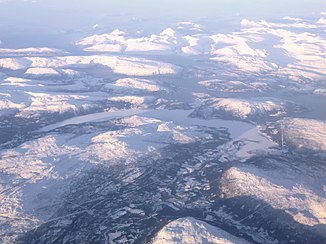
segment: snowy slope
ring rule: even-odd
[[[190,217],[185,218],[181,218],[171,222],[162,228],[156,235],[152,243],[155,244],[161,244],[184,243],[205,243],[228,244],[245,244],[250,243],[245,240],[234,236],[230,234],[225,231],[201,221],[195,219]]]
[[[115,73],[133,76],[150,76],[154,74],[176,74],[180,69],[173,65],[167,63],[140,58],[130,57],[106,56],[95,55],[93,56],[72,56],[56,57],[52,58],[38,57],[12,58],[8,58],[0,59],[0,68],[15,70],[31,68],[91,68],[96,66],[102,66],[108,69],[110,69]]]
[[[284,134],[285,140],[289,145],[293,145],[300,148],[305,148],[314,150],[319,151],[326,151],[326,123],[322,121],[313,120],[309,119],[291,118],[287,118],[279,122],[279,125],[284,127]]]
[[[66,113],[82,113],[96,109],[116,109],[120,108],[124,105],[128,105],[136,107],[146,107],[153,104],[160,92],[168,92],[166,88],[149,79],[127,78],[110,81],[100,78],[95,78],[78,71],[69,69],[37,68],[30,68],[20,77],[4,77],[0,85],[1,92],[0,95],[2,97],[0,109],[1,113],[6,114],[15,114],[20,117],[36,117],[41,114]]]
[[[325,224],[326,208],[325,187],[324,182],[318,180],[308,174],[310,168],[300,164],[297,171],[286,167],[279,170],[266,170],[251,166],[232,167],[225,172],[221,180],[220,190],[224,197],[228,199],[241,196],[251,196],[261,200],[267,205],[269,205],[276,209],[280,209],[293,216],[294,220],[305,225],[313,226],[320,224]],[[314,171],[314,174],[321,174]],[[262,211],[264,206],[260,206]]]
[[[104,84],[103,89],[110,91],[120,91],[121,94],[136,94],[153,93],[161,91],[165,91],[168,90],[155,82],[155,81],[147,79],[131,78],[125,78],[114,81],[114,83]]]
[[[160,33],[158,36],[154,34],[149,37],[131,38],[126,37],[124,32],[117,29],[108,34],[96,35],[90,36],[76,42],[77,45],[85,47],[84,49],[85,51],[100,52],[115,52],[138,53],[167,54],[172,52],[173,47],[177,43],[174,30],[168,28]]]
[[[68,54],[68,53],[62,50],[51,48],[43,47],[41,48],[24,48],[14,49],[4,48],[0,48],[0,56],[33,56],[38,55],[42,56],[55,55],[59,55]],[[1,45],[1,41],[0,43]]]
[[[304,109],[292,102],[284,100],[272,98],[241,99],[235,98],[202,98],[203,105],[196,110],[192,115],[208,119],[216,117],[226,118],[231,117],[241,119],[249,119],[268,117],[282,117],[294,113],[298,113]]]
[[[325,77],[325,53],[326,43],[322,34],[319,30],[324,22],[323,16],[315,22],[313,21],[286,16],[281,22],[257,21],[243,19],[240,23],[242,29],[236,32],[226,33],[217,33],[205,32],[202,26],[198,24],[189,22],[182,22],[167,28],[159,33],[149,33],[146,35],[127,33],[119,30],[115,30],[107,34],[98,34],[86,37],[76,42],[77,45],[81,47],[86,51],[98,52],[133,53],[169,55],[174,54],[191,56],[196,55],[206,55],[211,60],[225,64],[229,67],[246,73],[267,72],[272,73],[277,76],[282,76],[293,80],[302,82],[306,79],[312,80],[317,79],[319,80]]]

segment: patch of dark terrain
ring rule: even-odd
[[[0,122],[0,135],[1,133],[0,142],[0,149],[8,149],[13,148],[33,138],[33,132],[41,128],[45,125],[53,123],[61,121],[75,116],[75,114],[71,112],[67,112],[65,113],[43,113],[39,116],[35,117],[27,117],[7,116],[3,116]]]
[[[56,134],[72,134],[76,136],[90,134],[94,133],[94,131],[100,132],[104,132],[109,130],[111,131],[115,131],[127,128],[129,127],[120,124],[113,120],[106,120],[108,121],[98,122],[87,122],[82,124],[74,125],[75,124],[70,125],[66,125],[62,127],[57,128],[50,131],[45,132],[31,133],[26,136],[23,141],[16,141],[17,144],[13,145],[13,149],[14,148],[28,141],[35,140],[42,137],[49,135]]]
[[[237,233],[240,237],[241,235],[247,239],[252,238],[251,242],[258,243],[278,243],[283,244],[292,243],[305,244],[307,243],[322,244],[326,242],[326,237],[325,233],[326,227],[325,225],[310,226],[299,223],[293,219],[292,215],[288,214],[286,211],[274,208],[267,203],[251,196],[242,196],[240,197],[235,197],[218,201],[210,213],[210,219],[216,219],[222,222],[230,232]],[[214,224],[216,221],[209,221]]]
[[[294,220],[292,215],[283,210],[273,208],[267,203],[253,196],[242,196],[228,199],[220,199],[212,209],[210,219],[219,220],[230,228],[239,233],[239,236],[244,235],[252,236],[257,243],[274,243],[275,240],[279,243],[312,243],[321,244],[326,242],[326,225],[320,225],[310,226],[302,224]],[[324,163],[326,159],[325,154],[316,152],[299,149],[294,149],[281,152],[280,154],[271,153],[261,156],[256,156],[251,158],[245,163],[246,167],[251,165],[262,171],[268,172],[272,171],[285,173],[291,177],[301,175],[305,175],[304,179],[298,179],[297,183],[305,187],[306,183],[308,189],[312,187],[315,194],[324,197],[325,193],[323,187],[325,184],[326,165]],[[288,209],[286,210],[295,213],[297,209]],[[292,188],[293,186],[286,182],[286,187]]]
[[[206,141],[187,144],[173,144],[166,147],[156,156],[152,155],[141,159],[136,163],[132,165],[121,164],[109,167],[104,165],[95,168],[86,175],[81,181],[75,182],[64,199],[63,207],[47,222],[19,239],[19,243],[104,243],[107,239],[116,243],[142,243],[148,240],[166,223],[177,218],[187,216],[202,217],[214,200],[209,184],[212,180],[216,183],[216,176],[228,166],[215,160],[207,161],[201,158],[204,153],[212,154],[212,149],[219,153],[216,148],[230,140],[229,135],[225,129],[216,130],[207,127],[205,133],[209,133],[213,136]],[[189,166],[194,169],[189,171]]]

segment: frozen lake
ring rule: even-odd
[[[257,150],[265,150],[276,145],[275,143],[265,136],[261,134],[259,128],[249,123],[240,121],[217,119],[206,120],[188,117],[192,110],[153,110],[129,109],[127,110],[96,113],[95,113],[68,119],[45,127],[39,130],[45,132],[68,125],[73,125],[91,122],[98,122],[113,119],[117,119],[137,115],[143,117],[152,118],[168,122],[172,121],[176,124],[179,124],[183,126],[201,126],[217,128],[226,128],[230,134],[230,137],[234,140],[239,140],[245,142],[240,151],[237,152],[237,156],[244,158],[250,157],[251,153]]]
[[[94,113],[86,115],[74,117],[54,124],[43,127],[40,131],[44,132],[52,130],[68,125],[72,125],[85,123],[90,122],[98,122],[112,119],[116,119],[130,116],[137,115],[144,117],[153,118],[158,119],[164,121],[171,121],[181,125],[188,126],[202,126],[218,128],[227,128],[232,138],[238,137],[247,131],[248,131],[256,127],[251,124],[245,122],[230,120],[215,119],[207,120],[189,117],[189,114],[193,111],[187,110],[153,110],[131,109],[115,111],[106,112]]]

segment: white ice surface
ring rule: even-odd
[[[107,120],[115,118],[119,118],[134,115],[138,115],[157,119],[165,121],[172,121],[176,123],[188,126],[204,126],[218,128],[222,127],[227,128],[233,138],[238,137],[251,129],[255,127],[249,123],[238,121],[217,119],[207,120],[192,118],[188,117],[191,111],[183,110],[152,110],[130,109],[131,110],[126,110],[106,112],[97,113],[81,116],[79,116],[42,128],[41,131],[47,131],[55,129],[66,125],[73,124],[78,124],[95,121],[103,120]]]

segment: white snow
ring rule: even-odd
[[[119,44],[97,44],[92,46],[91,46],[84,49],[84,51],[93,52],[106,52],[119,53],[123,51],[124,49],[124,47]]]
[[[30,230],[38,226],[46,219],[50,217],[56,210],[56,200],[60,197],[64,190],[61,184],[66,184],[65,179],[76,177],[77,171],[84,168],[85,164],[76,159],[68,161],[72,155],[79,152],[77,147],[64,146],[62,142],[67,140],[59,137],[47,136],[36,140],[24,143],[21,146],[11,150],[5,150],[0,152],[0,169],[2,173],[8,175],[7,181],[2,181],[1,188],[1,193],[0,218],[1,226],[6,226],[13,235],[6,237],[12,242],[15,237],[20,233]],[[5,233],[7,229],[1,229],[1,234]]]
[[[279,122],[279,124],[284,127],[284,132],[285,142],[298,147],[303,148],[326,151],[326,123],[322,121],[314,120],[310,119],[292,118],[287,118]]]
[[[31,62],[25,59],[9,58],[0,58],[0,68],[14,70],[26,69],[30,64]]]
[[[163,29],[160,33],[147,33],[143,36],[144,31],[138,31],[137,34],[123,32],[117,29],[107,34],[96,34],[77,41],[76,44],[85,50],[97,53],[105,52],[137,54],[182,55],[207,55],[212,60],[225,65],[235,70],[249,73],[268,72],[274,75],[302,82],[308,79],[312,81],[322,79],[326,73],[325,57],[326,43],[322,33],[317,29],[325,23],[325,18],[321,17],[315,24],[308,20],[285,16],[281,23],[262,20],[257,21],[244,19],[240,23],[243,28],[237,32],[225,33],[216,33],[204,32],[202,26],[191,22],[181,22],[174,26]],[[125,57],[91,55],[93,56],[72,56],[43,59],[34,57],[19,59],[0,60],[0,67],[15,70],[40,67],[40,68],[87,67],[98,65],[109,68],[115,73],[131,75],[148,76],[155,74],[173,74],[179,71],[177,67],[165,63]],[[193,30],[189,33],[181,34],[183,30]],[[30,67],[29,62],[34,63]]]
[[[210,135],[203,132],[202,127],[224,128],[230,133],[231,141],[219,147],[220,161],[244,161],[260,152],[270,151],[275,144],[261,132],[261,128],[242,121],[215,119],[220,113],[239,120],[273,116],[277,117],[288,116],[295,104],[287,101],[268,97],[258,98],[229,98],[211,97],[204,93],[225,92],[241,93],[263,91],[267,93],[280,81],[299,82],[303,91],[321,95],[326,94],[323,84],[326,72],[326,43],[322,28],[325,24],[325,18],[306,20],[285,16],[280,23],[243,19],[239,31],[222,33],[214,32],[202,20],[203,26],[192,22],[182,22],[154,33],[145,33],[144,29],[134,33],[127,33],[117,29],[108,34],[92,35],[76,42],[77,46],[92,53],[80,56],[48,48],[0,49],[0,56],[13,58],[0,58],[0,83],[0,116],[9,114],[18,119],[36,119],[46,113],[77,113],[94,107],[108,111],[75,117],[45,127],[35,133],[43,133],[47,135],[26,142],[12,149],[0,151],[0,170],[9,178],[1,181],[0,225],[8,227],[14,236],[38,226],[56,211],[51,202],[60,198],[70,181],[93,165],[132,164],[145,155],[153,153],[168,144],[179,143],[190,143],[209,139]],[[285,172],[274,171],[266,172],[256,167],[232,167],[223,176],[221,189],[224,197],[249,196],[256,197],[276,208],[289,212],[297,222],[308,225],[325,224],[325,197],[316,193],[314,187],[306,182],[305,174],[295,173],[293,179]],[[210,241],[214,243],[247,243],[215,227],[191,218],[175,220],[163,228],[156,237],[156,243],[172,242],[199,243]],[[324,121],[293,118],[288,118],[276,123],[284,127],[285,144],[321,151],[326,151],[326,126]],[[203,113],[208,120],[188,117],[192,110],[170,110],[169,103],[179,105],[179,95],[181,101],[193,106],[203,106],[195,110]],[[119,110],[115,107],[98,107],[111,101],[121,104],[129,102],[133,109]],[[71,134],[51,131],[67,125],[81,125],[71,128],[71,133],[88,128],[86,133]],[[145,215],[140,209],[129,207],[116,213],[116,217],[127,213]],[[107,120],[122,128],[114,130],[104,129]],[[149,109],[157,101],[164,101],[163,109]],[[81,124],[87,122],[104,122],[99,127]],[[189,179],[185,189],[190,191],[195,182]],[[130,183],[137,173],[124,180]],[[39,210],[45,207],[49,209],[45,215]],[[92,33],[103,30],[96,25]],[[0,230],[0,235],[7,234],[9,230]],[[110,234],[112,240],[121,233]],[[60,221],[63,225],[68,222]]]
[[[109,165],[121,163],[128,164],[135,162],[139,158],[171,143],[188,143],[203,139],[210,136],[197,128],[200,126],[212,126],[216,127],[227,126],[234,137],[240,135],[253,126],[245,123],[219,120],[208,121],[188,118],[189,111],[171,111],[167,110],[157,111],[146,111],[132,110],[95,114],[79,117],[65,121],[59,124],[43,128],[43,132],[69,124],[77,124],[94,121],[114,120],[117,125],[124,125],[123,129],[115,130],[92,129],[88,133],[68,134],[50,134],[24,143],[18,147],[0,152],[0,170],[11,178],[0,186],[4,190],[0,196],[4,199],[0,207],[0,214],[5,215],[9,218],[0,219],[1,224],[9,226],[15,235],[29,230],[38,226],[56,211],[55,207],[49,208],[55,199],[59,199],[69,181],[76,177],[94,164],[100,164]],[[44,94],[32,94],[35,98],[48,99]],[[134,214],[143,214],[143,212],[132,209],[125,209]],[[138,175],[134,175],[125,180],[129,182]],[[49,104],[49,109],[56,105]],[[40,209],[48,209],[45,213]]]
[[[0,93],[0,115],[3,115],[17,111],[26,107],[27,106],[23,103],[18,103],[11,101],[11,96],[10,94]],[[15,111],[12,111],[13,110]]]
[[[66,54],[68,53],[62,50],[51,48],[43,47],[41,48],[22,48],[14,49],[4,48],[0,48],[0,55],[17,55],[21,56],[26,55],[24,56],[35,55],[59,55]]]
[[[172,142],[187,143],[192,142],[201,136],[198,134],[194,133],[191,128],[195,126],[203,126],[219,128],[227,128],[233,141],[228,144],[221,147],[221,150],[228,151],[234,141],[242,141],[243,143],[242,147],[235,152],[232,152],[232,157],[236,156],[238,160],[244,161],[252,156],[258,151],[265,151],[276,145],[271,140],[261,133],[259,128],[244,122],[218,119],[214,119],[206,120],[188,117],[191,111],[179,110],[152,110],[130,109],[131,110],[114,111],[99,113],[76,117],[65,121],[42,128],[41,131],[48,131],[67,125],[98,121],[102,121],[110,119],[116,119],[123,118],[121,122],[126,125],[134,127],[142,126],[148,123],[153,124],[151,134],[152,132],[151,141],[153,142],[159,140],[162,142],[166,140]],[[139,147],[140,145],[141,137],[135,137],[138,142],[135,146]],[[137,134],[142,135],[141,131],[136,131],[131,132],[136,136]],[[144,144],[143,148],[147,148],[151,144]],[[156,138],[155,133],[163,134]],[[175,127],[175,124],[179,124],[183,127]],[[167,121],[164,123],[159,123],[159,121]],[[136,117],[131,115],[137,115]]]
[[[153,81],[144,79],[130,78],[126,78],[124,79],[120,79],[116,81],[115,80],[114,86],[126,88],[131,88],[145,91],[152,92],[156,92],[162,90],[163,88],[158,85]]]
[[[254,72],[269,71],[289,78],[298,81],[305,79],[315,80],[320,79],[326,74],[325,55],[326,44],[324,39],[318,30],[318,25],[324,24],[324,19],[320,18],[317,24],[310,24],[301,19],[287,17],[283,18],[291,23],[278,23],[263,21],[255,21],[244,19],[240,22],[243,28],[241,31],[225,35],[217,34],[210,37],[216,42],[215,51],[211,52],[216,55],[211,59],[229,63],[240,70],[247,72]],[[275,40],[274,36],[280,39],[275,43],[270,42],[271,38]],[[228,45],[219,49],[219,43],[224,43]],[[265,49],[252,48],[257,44]],[[301,30],[306,28],[306,32]],[[277,50],[281,49],[282,53]]]
[[[25,78],[13,77],[6,77],[8,78],[4,79],[5,82],[14,83],[25,83],[31,81],[31,80]]]
[[[84,134],[77,134],[49,135],[26,142],[16,148],[0,151],[0,171],[9,176],[7,180],[1,183],[1,195],[0,216],[7,216],[0,219],[1,226],[7,225],[13,233],[13,238],[19,233],[24,232],[36,227],[51,216],[56,210],[55,204],[56,200],[60,199],[67,185],[72,179],[76,180],[78,176],[90,168],[92,164],[112,165],[118,163],[128,164],[134,162],[138,157],[171,143],[189,143],[185,138],[197,139],[207,134],[197,132],[195,127],[185,127],[174,124],[168,122],[168,130],[162,131],[156,131],[159,125],[165,122],[150,118],[134,116],[116,122],[129,127],[118,130],[99,131],[95,129]],[[131,213],[143,215],[143,211],[129,208],[125,210]],[[132,178],[124,180],[132,180]]]
[[[188,117],[191,111],[183,110],[151,110],[133,109],[128,110],[113,111],[98,113],[91,114],[82,116],[78,116],[71,119],[66,120],[59,123],[42,128],[41,131],[47,131],[55,129],[66,125],[73,124],[78,124],[95,121],[102,121],[115,118],[120,118],[135,115],[162,121],[171,122],[185,126],[203,126],[219,128],[227,128],[230,133],[232,138],[237,138],[256,127],[248,123],[244,122],[230,120],[214,119],[206,120]],[[250,140],[250,137],[246,139]],[[167,126],[165,125],[163,128]]]
[[[60,73],[54,69],[50,68],[29,68],[25,73],[26,75],[41,76],[60,76]]]
[[[288,111],[291,107],[295,106],[293,103],[283,100],[272,98],[243,99],[231,98],[204,98],[203,101],[203,106],[198,109],[199,113],[206,118],[214,117],[214,112],[225,112],[235,117],[243,119],[250,118],[250,116],[282,116],[286,115]]]
[[[320,88],[318,88],[314,90],[314,93],[318,95],[326,96],[326,89]]]
[[[83,47],[84,51],[101,52],[115,52],[120,53],[143,54],[155,54],[166,55],[174,53],[178,54],[181,53],[189,55],[196,55],[204,53],[209,53],[211,41],[208,37],[191,35],[183,36],[173,29],[170,26],[159,33],[155,33],[145,36],[140,37],[138,36],[134,37],[125,33],[113,33],[90,36],[76,42],[77,45]],[[177,24],[177,30],[184,29],[200,31],[201,27],[197,24],[186,22]]]
[[[321,17],[317,22],[317,24],[322,25],[326,25],[326,18]]]
[[[284,20],[295,21],[302,21],[302,19],[300,18],[288,16],[283,17]]]
[[[180,124],[186,126],[203,126],[219,128],[227,128],[232,138],[240,137],[240,135],[254,127],[248,123],[237,121],[217,119],[206,120],[188,117],[191,111],[183,110],[150,110],[142,114],[144,116],[162,120],[167,121],[172,121],[175,123]]]
[[[257,21],[251,21],[247,19],[242,19],[241,21],[241,25],[245,27],[260,27],[261,25],[262,24],[255,22]]]
[[[68,125],[76,124],[80,124],[88,122],[93,122],[97,121],[97,122],[105,120],[109,120],[109,119],[126,117],[127,116],[139,114],[144,112],[144,110],[138,109],[131,109],[127,110],[123,110],[106,112],[95,113],[87,115],[79,116],[69,119],[65,120],[61,122],[44,127],[39,131],[48,131]]]
[[[51,57],[37,57],[15,58],[8,58],[0,59],[0,68],[10,69],[15,70],[31,68],[54,68],[52,69],[61,68],[86,68],[93,67],[97,65],[100,65],[109,69],[115,73],[133,76],[150,76],[154,74],[174,74],[181,70],[174,65],[162,62],[150,60],[142,58],[129,57],[107,56],[94,55],[92,56],[77,56]]]
[[[57,95],[45,93],[41,93],[25,92],[26,94],[30,95],[31,103],[30,105],[23,109],[18,113],[18,116],[26,117],[31,116],[36,116],[42,112],[50,112],[55,113],[53,112],[63,113],[69,111],[73,111],[77,110],[77,105],[82,106],[84,99],[87,99],[87,96],[73,95]]]
[[[266,135],[262,134],[259,127],[254,127],[254,128],[246,132],[236,139],[242,141],[243,143],[239,150],[237,150],[233,156],[237,157],[239,161],[244,162],[249,158],[256,154],[258,152],[265,152],[269,150],[271,148],[276,146],[278,145],[266,136]]]
[[[242,92],[253,91],[260,92],[269,88],[269,84],[262,82],[254,82],[246,83],[242,81],[233,80],[227,81],[220,79],[214,79],[210,80],[204,80],[199,82],[199,84],[204,86],[211,90],[217,91],[228,92]]]
[[[181,218],[171,222],[162,228],[156,235],[152,243],[155,244],[161,244],[184,243],[205,243],[228,244],[244,244],[250,243],[245,240],[232,235],[229,233],[217,227],[215,227],[204,222],[190,217],[185,218]]]
[[[170,53],[171,49],[174,44],[168,39],[174,38],[175,32],[170,27],[158,35],[152,35],[148,37],[139,37],[133,38],[127,37],[126,33],[116,30],[108,34],[96,35],[90,36],[76,42],[77,46],[83,46],[85,51],[100,52],[111,52],[120,53],[124,52],[129,53],[142,53],[163,54]]]
[[[242,166],[240,167],[233,167],[226,171],[222,177],[220,189],[223,197],[227,198],[231,198],[239,196],[252,196],[263,201],[276,209],[282,209],[292,216],[298,222],[303,224],[312,226],[318,224],[326,224],[326,199],[314,191],[309,184],[308,175],[302,175],[301,173],[289,171],[285,168],[282,170],[274,170],[270,169],[266,170],[259,169],[253,166]]]
[[[120,102],[130,103],[133,108],[147,108],[149,103],[152,101],[154,101],[154,97],[150,97],[134,96],[115,96],[117,97],[112,97],[107,100],[113,101]]]

